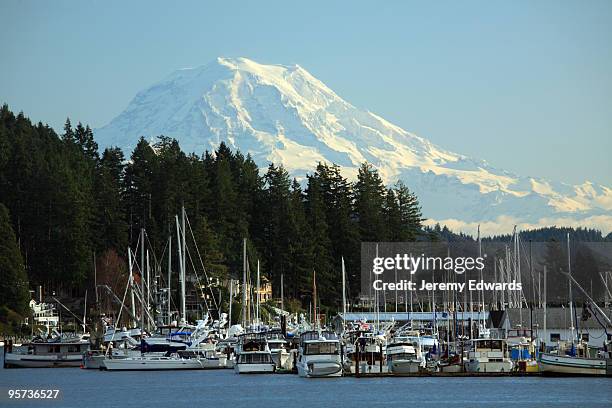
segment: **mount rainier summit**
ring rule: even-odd
[[[493,167],[486,162],[442,149],[423,138],[406,131],[371,112],[359,109],[344,100],[300,66],[264,65],[245,58],[219,58],[211,63],[197,68],[181,69],[136,95],[125,110],[104,127],[96,130],[96,138],[101,147],[120,146],[128,155],[141,135],[153,141],[160,134],[178,139],[184,151],[201,154],[206,150],[214,150],[222,140],[233,149],[249,153],[260,167],[265,169],[270,161],[281,164],[294,176],[300,178],[313,170],[319,161],[339,164],[348,179],[354,179],[359,165],[365,161],[372,163],[387,183],[391,184],[400,179],[419,197],[428,223],[438,222],[448,225],[451,229],[474,233],[478,223],[485,234],[508,233],[514,225],[524,228],[555,225],[594,227],[606,233],[612,231],[612,188],[588,182],[574,186],[563,183],[516,175]]]

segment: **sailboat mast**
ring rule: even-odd
[[[172,320],[171,317],[171,278],[172,248],[172,237],[170,234],[169,238],[168,251],[168,267],[167,271],[168,275],[168,292],[167,301],[168,325],[170,325]]]
[[[228,325],[229,326],[226,327],[231,328],[232,322],[232,313],[233,293],[233,288],[234,284],[233,283],[233,279],[230,279],[229,284],[230,282],[230,287],[229,306]]]
[[[132,251],[128,246],[128,255],[129,277],[129,283],[131,302],[131,306],[132,316],[135,320],[136,312],[135,307],[134,284],[133,268],[132,259]],[[134,319],[132,322],[133,327],[137,327],[137,323]],[[118,322],[116,322],[115,327],[118,327]]]
[[[260,263],[258,259],[257,264],[257,281],[256,302],[256,320],[259,327],[260,321],[260,270]]]
[[[150,277],[151,273],[150,268],[150,262],[149,251],[147,248],[146,253],[146,294],[147,292],[146,299],[146,307],[147,313],[150,309],[151,288],[150,286]],[[149,318],[147,321],[147,326],[149,329],[151,323]]]
[[[179,280],[181,284],[181,311],[180,309],[181,315],[181,323],[185,323],[186,312],[185,312],[184,289],[185,284],[184,279],[184,259],[182,255],[181,235],[179,222],[178,215],[176,215],[175,218],[178,245],[177,246],[179,266]]]
[[[281,274],[281,286],[280,290],[281,296],[281,310],[284,310],[284,274]]]
[[[319,323],[318,319],[317,306],[317,298],[316,279],[316,271],[313,270],[313,288],[314,308],[315,330],[316,328],[317,330]]]
[[[186,314],[186,252],[185,219],[185,209],[182,205],[181,212],[181,227],[181,233],[182,259],[182,268],[181,272],[182,276],[181,283],[181,296],[182,310],[183,314],[182,317],[182,321],[184,324],[187,323]]]
[[[145,253],[144,246],[145,240],[144,236],[145,232],[144,228],[141,228],[141,286],[141,306],[142,310],[141,313],[141,333],[144,329],[145,309],[145,302],[144,295],[145,291],[144,284],[144,275],[143,271],[145,263]]]
[[[242,302],[242,324],[243,328],[246,328],[247,322],[247,309],[246,305],[247,301],[247,269],[246,246],[246,238],[243,238],[243,279]]]
[[[346,275],[344,258],[342,256],[342,290],[343,318],[346,322],[346,312],[347,314],[346,305]]]
[[[547,332],[547,268],[545,264],[543,268],[544,281],[543,286],[544,286],[543,297],[543,328],[544,336],[546,336]],[[544,345],[546,342],[546,338],[544,338]]]
[[[574,311],[572,289],[571,261],[570,250],[570,235],[571,234],[567,233],[567,241],[568,269],[568,273],[569,278],[568,280],[569,292],[569,296],[570,318],[571,326],[572,342],[575,338],[574,315]]]

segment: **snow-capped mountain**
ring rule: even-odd
[[[486,162],[444,150],[425,139],[409,132],[368,111],[360,110],[344,100],[300,66],[264,65],[245,58],[219,58],[212,63],[196,68],[178,70],[160,82],[137,94],[125,111],[95,133],[100,146],[117,145],[129,153],[141,135],[153,140],[160,134],[177,138],[185,151],[199,153],[214,149],[222,141],[235,149],[250,153],[263,169],[269,161],[283,164],[293,175],[300,177],[313,170],[318,161],[332,162],[341,166],[347,177],[354,178],[358,167],[364,160],[372,163],[389,184],[401,178],[419,196],[426,216],[431,222],[438,221],[454,229],[473,233],[480,222],[483,233],[508,232],[517,223],[521,228],[550,225],[589,226],[612,232],[612,188],[587,182],[577,186],[516,175],[492,167]]]

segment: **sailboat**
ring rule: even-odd
[[[276,365],[273,360],[266,333],[257,331],[252,331],[238,336],[238,342],[235,349],[236,355],[234,370],[236,374],[274,373],[276,369]],[[249,287],[247,275],[248,273],[248,262],[246,248],[247,244],[245,237],[243,240],[243,282],[242,305],[242,317],[243,327],[254,327],[259,330],[260,325],[258,320],[256,325],[251,325],[248,302],[249,297],[247,293]]]
[[[571,343],[561,343],[557,349],[549,353],[542,353],[539,355],[538,362],[540,370],[544,375],[575,375],[598,376],[612,376],[612,342],[608,341],[604,348],[598,356],[591,355],[588,343],[581,340],[575,343],[573,334],[574,325],[572,322],[572,339]],[[582,287],[573,277],[571,273],[571,265],[569,232],[567,238],[568,264],[568,270],[567,274],[569,281],[570,313],[570,318],[574,319],[575,314],[571,311],[573,307],[572,288],[574,284],[585,296],[590,302],[591,310],[605,320],[609,325],[612,324],[610,319],[599,307]],[[605,332],[606,327],[602,324]]]

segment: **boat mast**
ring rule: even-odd
[[[168,253],[168,267],[167,271],[168,275],[168,293],[167,300],[168,304],[167,306],[168,320],[168,324],[170,327],[172,321],[171,316],[171,278],[172,246],[172,235],[169,236]]]
[[[543,268],[544,281],[543,304],[543,323],[544,335],[548,334],[547,333],[547,268],[545,264]],[[546,338],[544,338],[544,346],[546,342]]]
[[[179,269],[179,280],[181,284],[181,292],[184,293],[183,288],[184,290],[184,266],[183,261],[184,259],[182,255],[182,250],[180,230],[178,215],[175,215],[175,220],[177,235],[177,239],[178,243],[177,248],[178,253]],[[181,323],[183,323],[185,319],[185,315],[186,315],[185,311],[184,294],[181,297],[181,310],[180,308],[181,316]]]
[[[319,323],[318,319],[317,306],[317,299],[316,278],[316,272],[317,271],[313,270],[313,288],[314,308],[315,329],[315,330],[318,329]]]
[[[571,329],[572,343],[575,339],[574,314],[573,306],[572,285],[571,265],[570,248],[570,235],[571,234],[567,233],[567,242],[568,264],[568,272],[569,280],[568,278],[569,294],[569,301]]]
[[[181,299],[183,316],[182,317],[182,323],[185,324],[187,323],[186,314],[186,261],[186,253],[185,220],[185,209],[183,204],[181,209],[182,225],[181,234],[182,256],[182,268],[181,272],[182,276],[181,283]]]
[[[137,327],[136,316],[135,302],[134,289],[134,278],[133,274],[132,251],[128,246],[128,255],[129,277],[129,283],[131,302],[131,307],[133,322],[132,320],[133,327]],[[117,329],[119,322],[115,322],[115,330]]]
[[[258,259],[257,264],[257,280],[256,301],[256,321],[259,328],[260,322],[260,271],[260,263]]]
[[[246,238],[243,238],[243,279],[242,302],[242,325],[246,330],[247,320],[247,309],[246,305],[247,301],[247,269],[246,246]]]
[[[145,308],[144,295],[145,292],[144,287],[144,276],[143,271],[145,263],[144,238],[145,231],[144,228],[141,228],[141,297],[142,295],[141,302],[141,324],[140,328],[141,332],[141,339],[144,339],[142,334],[144,330]],[[142,347],[141,350],[142,353]]]
[[[347,314],[346,305],[346,285],[345,264],[344,259],[342,256],[342,290],[343,318],[346,322],[346,312]]]
[[[146,294],[147,292],[146,299],[146,305],[147,315],[151,309],[150,308],[150,299],[151,295],[150,284],[150,277],[151,273],[150,268],[150,264],[149,251],[147,248],[146,253]],[[151,322],[149,317],[147,321],[147,328],[150,329]]]
[[[285,311],[284,310],[284,274],[281,273],[281,286],[280,290],[281,296],[281,310]]]
[[[231,328],[232,314],[233,293],[233,279],[230,279],[229,283],[230,285],[229,307],[228,324],[228,329]]]

